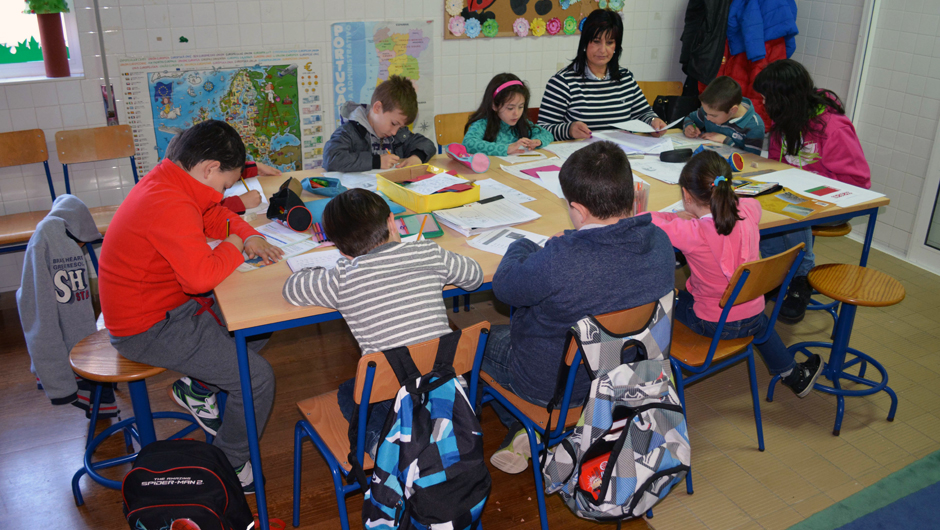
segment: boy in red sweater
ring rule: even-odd
[[[283,253],[231,211],[219,205],[223,191],[237,182],[245,164],[245,147],[237,132],[224,122],[209,119],[181,133],[163,161],[135,186],[116,212],[101,251],[99,279],[100,299],[113,346],[128,359],[181,372],[208,385],[195,385],[187,376],[173,384],[174,396],[208,432],[215,434],[214,444],[223,450],[236,470],[247,494],[254,490],[234,340],[211,308],[214,301],[205,296],[244,261],[243,251],[250,257],[262,257],[267,264],[278,260]],[[274,375],[269,363],[257,354],[264,341],[248,342],[252,386],[259,432],[264,430],[274,396]],[[226,422],[219,422],[213,389],[228,392]],[[206,236],[224,240],[213,250],[206,244]]]

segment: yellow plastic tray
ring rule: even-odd
[[[429,164],[422,164],[382,172],[377,175],[377,189],[382,192],[391,200],[416,213],[424,213],[461,206],[476,201],[480,200],[480,186],[471,181],[472,189],[461,192],[452,192],[427,195],[417,194],[398,184],[416,177],[430,173],[436,174],[446,172],[446,170]],[[458,176],[466,178],[463,174]]]

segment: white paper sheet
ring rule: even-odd
[[[522,172],[523,170],[534,169],[542,167],[554,165],[559,167],[564,163],[561,159],[553,157],[536,161],[530,163],[514,165],[500,165],[500,168],[504,171],[512,175],[525,180],[538,180]]]
[[[681,200],[658,211],[668,213],[676,213],[684,211],[684,205],[682,200]]]
[[[456,208],[436,211],[434,214],[438,221],[467,236],[492,229],[519,224],[538,219],[541,215],[525,207],[505,199],[481,203],[473,203]]]
[[[513,202],[519,204],[536,200],[536,199],[495,180],[491,178],[489,179],[475,181],[476,184],[480,186],[480,199],[482,200],[500,195]]]
[[[534,179],[531,181],[550,191],[558,197],[562,199],[565,198],[562,191],[559,180],[560,171],[544,171],[536,173],[539,175],[539,179]]]
[[[335,267],[336,263],[341,256],[340,251],[335,249],[324,251],[311,253],[293,257],[287,259],[287,263],[292,272],[296,272],[305,268],[321,267],[327,269],[331,269]]]
[[[349,189],[358,188],[366,189],[372,191],[376,191],[376,173],[372,172],[354,173],[326,172],[323,176],[339,179],[342,185]]]
[[[548,157],[545,154],[534,151],[523,153],[523,154],[500,156],[496,157],[510,164],[514,164],[540,160]]]
[[[311,239],[307,239],[287,246],[282,248],[284,253],[282,258],[287,259],[307,252],[319,247],[321,244]],[[265,266],[263,260],[260,258],[249,259],[245,254],[245,262],[240,265],[236,270],[240,272],[247,272],[259,269]]]
[[[596,137],[617,143],[628,154],[636,153],[643,154],[658,154],[664,151],[673,150],[673,145],[671,139],[667,138],[659,138],[640,136],[620,130],[614,131],[606,131],[595,133]]]
[[[678,184],[682,168],[686,165],[683,163],[669,163],[660,161],[658,156],[646,156],[642,160],[634,159],[630,160],[631,169],[635,171],[669,184]]]
[[[585,147],[590,144],[600,140],[600,138],[593,137],[587,139],[572,141],[557,143],[552,143],[545,149],[552,152],[563,161],[569,157],[575,152]]]
[[[636,133],[650,133],[668,130],[677,124],[683,121],[684,117],[682,117],[660,129],[656,129],[644,122],[635,119],[611,124],[615,127],[624,130]]]
[[[784,170],[752,177],[752,180],[762,182],[776,182],[798,194],[814,200],[833,204],[839,207],[847,207],[885,196],[882,194],[861,188],[803,170],[796,168]]]
[[[470,182],[465,179],[445,173],[441,173],[432,177],[406,185],[408,190],[421,195],[430,195],[442,189],[458,184],[465,184]]]
[[[310,232],[296,232],[277,222],[273,221],[269,223],[254,228],[265,237],[269,243],[280,248],[309,239],[313,236]]]
[[[240,180],[230,188],[224,191],[223,198],[242,195],[250,190],[257,190],[261,196],[262,201],[260,205],[254,208],[246,210],[245,214],[252,214],[263,213],[267,211],[269,204],[268,200],[264,193],[261,183],[257,177],[252,177],[244,180],[245,184]],[[248,190],[244,189],[247,183]]]
[[[540,246],[544,246],[548,239],[548,237],[515,228],[502,228],[481,234],[474,239],[468,240],[468,244],[473,248],[503,256],[506,252],[509,246],[515,241],[523,238],[531,240]]]

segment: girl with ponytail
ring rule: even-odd
[[[719,301],[734,272],[741,264],[759,259],[759,225],[761,209],[758,200],[747,198],[739,199],[734,192],[731,181],[732,169],[726,160],[711,150],[694,155],[682,170],[679,181],[685,211],[677,213],[651,212],[653,223],[665,231],[674,247],[685,255],[691,272],[685,291],[680,291],[674,317],[694,332],[707,337],[713,337],[722,311]],[[776,332],[772,332],[766,342],[756,345],[771,373],[783,375],[782,381],[800,397],[806,397],[822,370],[821,358],[815,354],[805,362],[798,365]],[[763,312],[765,306],[763,295],[754,299],[740,303],[731,308],[720,338],[724,340],[760,335],[770,322]]]

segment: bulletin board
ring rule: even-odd
[[[448,40],[505,37],[534,37],[579,34],[583,19],[596,9],[606,9],[618,12],[623,10],[623,0],[444,0],[444,38]]]

